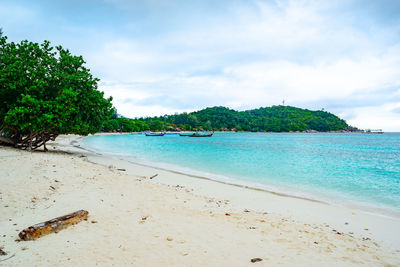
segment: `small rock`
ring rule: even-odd
[[[252,258],[251,261],[253,263],[258,262],[263,260],[260,258]]]
[[[90,222],[94,224],[95,223],[99,223],[95,220],[93,220]]]
[[[173,241],[173,238],[169,236],[169,237],[166,238],[167,241]]]
[[[245,209],[244,212],[251,212],[249,210]]]
[[[225,213],[226,216],[231,216],[231,214],[229,213]]]

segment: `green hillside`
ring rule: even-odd
[[[315,111],[288,106],[274,106],[244,111],[238,111],[223,107],[211,107],[195,112],[172,115],[166,115],[158,117],[151,117],[135,119],[114,118],[113,126],[107,127],[103,130],[114,130],[119,129],[124,131],[163,130],[175,129],[188,130],[197,130],[214,131],[225,130],[267,132],[279,132],[302,131],[312,130],[325,132],[326,131],[355,130],[346,123],[346,122],[335,115],[321,110]],[[118,125],[119,120],[124,125]]]

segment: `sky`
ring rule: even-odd
[[[237,110],[244,110],[282,104],[317,110],[323,109],[339,116],[352,125],[364,129],[382,129],[386,131],[400,131],[400,1],[377,0],[284,1],[274,0],[141,0],[57,0],[0,0],[0,26],[10,41],[18,42],[25,39],[36,42],[51,41],[52,45],[61,45],[76,55],[82,55],[94,76],[100,78],[99,89],[114,97],[113,103],[120,114],[129,117],[140,117],[188,112],[212,106],[224,106]]]

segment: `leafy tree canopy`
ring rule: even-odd
[[[237,131],[276,132],[305,131],[309,130],[324,131],[357,130],[352,128],[343,120],[333,114],[323,111],[314,111],[288,106],[274,106],[244,111],[237,111],[224,107],[212,107],[190,113],[185,113],[173,115],[166,115],[158,117],[141,118],[140,120],[148,124],[152,130],[164,130],[168,129],[172,126],[185,130],[233,130]]]
[[[115,116],[104,124],[103,131],[132,131],[155,130],[172,130],[176,129],[187,130],[198,130],[213,131],[222,130],[269,132],[307,131],[311,130],[324,132],[327,131],[356,131],[357,129],[350,126],[343,120],[335,115],[325,111],[320,110],[316,111],[289,106],[274,106],[244,111],[237,111],[224,107],[211,107],[195,112],[135,119],[119,118]]]
[[[34,149],[43,145],[49,140],[53,140],[60,134],[76,134],[85,135],[98,132],[104,121],[112,115],[111,104],[112,97],[105,99],[103,93],[97,90],[98,79],[93,77],[88,69],[84,66],[85,62],[81,56],[74,56],[67,50],[60,46],[53,48],[47,40],[41,44],[25,41],[19,43],[7,42],[7,37],[3,36],[0,40],[0,140],[21,148]]]

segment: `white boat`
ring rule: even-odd
[[[145,135],[148,136],[164,136],[165,134],[165,132],[146,132]]]

